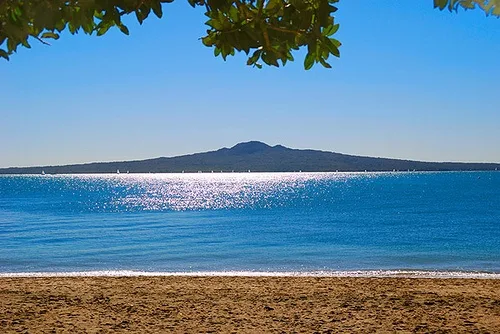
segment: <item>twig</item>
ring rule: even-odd
[[[304,31],[297,30],[299,31],[291,30],[287,29],[273,26],[269,25],[268,24],[268,29],[269,29],[282,32],[289,33],[297,35],[306,32]]]
[[[51,44],[47,42],[46,42],[39,37],[37,36],[33,36],[33,37],[43,44],[46,45],[51,46]]]

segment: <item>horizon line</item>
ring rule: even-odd
[[[159,156],[155,157],[124,160],[120,159],[116,160],[108,160],[79,162],[73,162],[58,164],[35,165],[13,166],[0,167],[0,169],[44,168],[55,167],[61,167],[76,166],[92,164],[123,163],[132,162],[139,162],[158,159],[167,159],[183,157],[199,154],[216,152],[225,149],[230,150],[241,144],[251,144],[249,143],[263,144],[271,148],[282,147],[286,149],[302,151],[309,151],[324,152],[364,158],[386,159],[393,160],[417,162],[429,163],[476,164],[500,164],[500,161],[497,162],[493,161],[475,161],[453,160],[442,161],[436,160],[424,160],[408,158],[398,158],[383,156],[361,155],[350,153],[346,153],[329,150],[325,150],[310,148],[292,148],[282,144],[270,145],[264,142],[255,140],[240,142],[230,147],[223,147],[215,149],[171,156]]]

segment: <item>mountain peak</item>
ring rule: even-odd
[[[239,143],[229,149],[231,153],[244,154],[250,154],[258,152],[269,149],[272,147],[260,141],[248,141],[250,142],[245,142]]]

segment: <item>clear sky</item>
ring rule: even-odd
[[[500,162],[500,106],[497,101],[500,45],[500,19],[486,18],[480,10],[455,13],[434,11],[432,1],[340,1],[336,19],[341,26],[337,38],[343,43],[340,60],[332,60],[332,71],[316,66],[310,71],[303,71],[303,52],[296,53],[296,62],[279,69],[267,68],[260,70],[246,66],[245,55],[229,58],[227,62],[213,56],[213,50],[203,46],[198,39],[205,31],[203,9],[192,9],[185,0],[164,5],[164,19],[152,17],[141,26],[130,21],[130,36],[123,35],[117,29],[102,37],[65,34],[50,47],[34,42],[31,50],[22,48],[9,62],[0,60],[0,167],[56,164],[137,159],[177,155],[228,147],[242,141],[255,140],[297,148],[311,148],[360,155],[439,161],[479,161]]]

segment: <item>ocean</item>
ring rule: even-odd
[[[482,275],[500,277],[500,172],[368,172],[364,173],[231,173],[72,175],[0,175],[0,276],[73,274],[120,275],[174,274],[319,275],[392,275],[405,274],[445,276]]]

